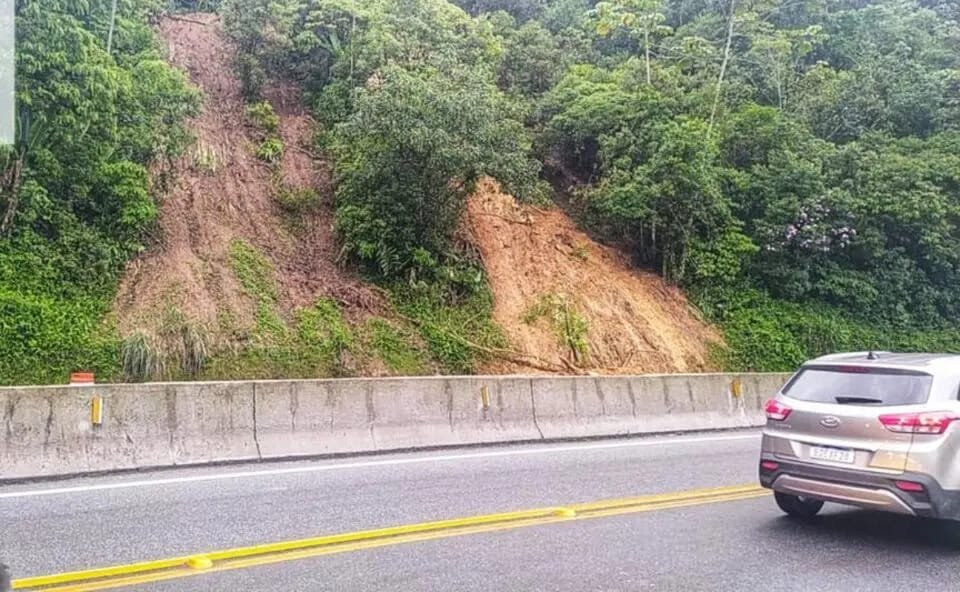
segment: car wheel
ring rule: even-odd
[[[820,510],[823,506],[824,502],[820,500],[793,495],[775,491],[774,494],[777,505],[788,515],[792,517],[806,519],[814,517]]]

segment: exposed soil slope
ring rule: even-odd
[[[556,364],[573,365],[574,357],[549,317],[534,319],[531,313],[546,300],[562,301],[586,321],[587,354],[580,365],[600,373],[635,373],[701,371],[709,368],[707,343],[721,340],[715,330],[702,321],[679,290],[652,273],[634,270],[621,253],[591,241],[562,210],[546,211],[518,204],[514,198],[501,192],[493,181],[484,181],[468,205],[467,228],[481,254],[490,279],[495,302],[495,318],[516,350]],[[530,371],[498,364],[488,370],[495,372]]]
[[[172,63],[184,70],[205,95],[201,114],[189,124],[197,143],[174,164],[173,185],[161,205],[159,244],[129,265],[114,306],[120,331],[124,335],[137,328],[153,328],[171,307],[215,333],[252,324],[256,305],[243,291],[231,267],[229,257],[230,242],[239,238],[256,247],[269,260],[275,271],[280,307],[287,311],[312,304],[319,295],[333,297],[349,311],[377,306],[376,294],[334,264],[336,252],[331,227],[329,176],[324,163],[310,152],[313,124],[293,88],[274,86],[265,93],[280,118],[279,134],[286,146],[278,174],[255,156],[256,132],[247,125],[241,87],[230,62],[235,52],[222,35],[215,15],[191,14],[188,20],[165,19],[158,28]],[[318,189],[325,203],[292,226],[272,198],[279,183],[289,187]]]

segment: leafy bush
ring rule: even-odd
[[[291,187],[286,185],[282,185],[275,190],[274,197],[280,207],[285,211],[292,214],[302,214],[316,209],[321,203],[321,197],[318,191],[311,187]]]
[[[441,289],[435,285],[428,288],[414,289],[404,286],[398,286],[393,289],[394,303],[399,312],[413,321],[433,358],[438,361],[447,373],[468,374],[475,371],[479,363],[490,358],[489,351],[505,347],[506,341],[499,329],[491,320],[493,304],[489,290],[478,290],[465,299],[452,303]]]
[[[259,144],[256,150],[256,155],[259,159],[271,164],[275,164],[279,163],[283,156],[284,146],[282,140],[277,137],[268,137]]]
[[[751,288],[723,288],[695,292],[694,297],[709,319],[719,324],[723,331],[726,347],[717,350],[717,361],[724,368],[733,371],[792,371],[803,361],[820,355],[842,351],[866,351],[870,350],[960,352],[960,330],[954,328],[898,327],[871,322],[846,315],[826,305],[802,304],[778,300]]]
[[[275,112],[271,104],[266,101],[260,101],[247,106],[246,111],[246,115],[259,130],[268,134],[272,134],[276,132],[279,126],[279,117]]]

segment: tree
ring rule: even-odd
[[[651,44],[659,37],[669,34],[672,30],[663,24],[667,17],[662,12],[661,0],[613,0],[598,2],[591,12],[596,22],[596,30],[599,35],[606,37],[619,27],[623,27],[640,40],[644,53],[646,76],[646,81],[648,85],[652,84],[651,61]]]
[[[376,84],[364,89],[356,101],[354,115],[336,127],[333,151],[337,158],[337,229],[344,242],[343,254],[383,276],[394,277],[419,268],[428,268],[449,253],[449,243],[467,198],[482,175],[492,175],[517,197],[534,197],[541,188],[537,179],[538,165],[528,157],[529,139],[504,97],[493,86],[466,73],[452,77],[438,72],[415,74],[398,67],[386,67]]]

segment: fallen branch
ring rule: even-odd
[[[567,369],[562,366],[551,363],[535,356],[501,348],[492,348],[475,343],[454,333],[441,329],[441,331],[459,341],[464,345],[470,348],[516,364],[552,373],[565,373]],[[419,327],[425,323],[413,318],[397,313],[398,317]],[[583,374],[583,370],[567,365],[570,370],[578,374]]]

